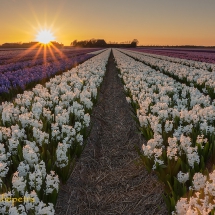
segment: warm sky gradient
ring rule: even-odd
[[[57,41],[69,45],[74,39],[81,40],[96,38],[103,38],[107,42],[112,41],[121,42],[136,39],[143,45],[196,45],[215,46],[215,0],[0,0],[0,44],[7,42],[26,42],[35,41],[37,33],[40,28],[47,28],[52,31]]]

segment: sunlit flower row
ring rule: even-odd
[[[32,48],[24,50],[17,50],[17,49],[8,51],[1,50],[0,55],[0,73],[3,73],[9,71],[7,70],[13,71],[27,67],[31,67],[35,65],[42,64],[44,63],[44,61],[48,62],[59,61],[66,58],[68,59],[75,56],[92,52],[99,49],[82,49],[84,48],[76,49],[59,49],[51,47],[47,46],[49,47],[37,48]]]
[[[164,60],[171,62],[177,63],[191,67],[194,67],[198,69],[208,70],[210,72],[215,72],[215,64],[203,62],[191,60],[178,58],[174,57],[170,57],[168,56],[155,54],[147,53],[143,52],[133,51],[134,53],[141,54],[145,56],[153,57],[154,58]]]
[[[56,202],[59,185],[59,181],[66,182],[71,172],[71,165],[76,157],[79,156],[84,147],[90,121],[90,116],[93,105],[97,99],[98,90],[106,70],[106,66],[110,52],[110,50],[105,51],[60,76],[56,76],[44,85],[46,86],[38,85],[30,91],[26,91],[22,94],[19,94],[13,103],[8,102],[2,103],[0,108],[0,193],[3,199],[0,203],[0,214],[54,214],[54,206]],[[8,199],[13,199],[16,198],[16,201],[8,201]],[[19,197],[22,200],[18,201]]]
[[[189,87],[176,81],[172,78],[161,73],[142,63],[135,60],[114,49],[114,55],[117,65],[120,70],[120,76],[124,84],[124,88],[128,95],[127,100],[135,109],[141,132],[148,140],[147,144],[142,146],[143,152],[141,156],[144,163],[149,170],[154,170],[157,174],[160,180],[164,182],[165,186],[166,196],[165,200],[170,212],[175,210],[175,205],[178,200],[187,193],[188,188],[191,184],[192,178],[196,172],[204,171],[205,167],[205,163],[210,155],[214,153],[215,109],[215,103],[211,104],[209,96],[206,96],[197,89],[193,87]]]
[[[205,93],[206,94],[210,95],[210,97],[214,99],[215,97],[215,72],[210,72],[207,70],[202,69],[198,69],[191,67],[186,66],[179,63],[176,63],[165,60],[158,59],[150,56],[147,56],[129,51],[120,49],[122,50],[119,50],[134,58],[139,60],[153,68],[171,76],[179,81],[181,81],[188,85],[198,87],[198,89]]]
[[[3,98],[5,100],[13,98],[17,93],[17,92],[21,92],[26,89],[30,88],[36,84],[40,83],[44,83],[46,81],[50,78],[57,74],[59,74],[69,69],[77,64],[83,62],[93,56],[91,55],[84,55],[75,56],[73,53],[73,56],[68,56],[68,58],[66,59],[51,59],[49,63],[48,61],[44,62],[44,59],[39,59],[35,60],[35,64],[30,66],[26,65],[24,61],[19,63],[21,66],[14,70],[11,67],[11,69],[6,66],[5,72],[0,73],[0,102]]]
[[[90,52],[86,54],[96,55],[101,53],[105,51],[107,49],[101,49],[101,50]]]

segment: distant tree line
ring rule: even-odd
[[[146,47],[147,49],[147,47],[162,48],[215,48],[215,46],[204,46],[190,45],[171,45],[173,46],[169,45],[141,45],[138,47],[144,47],[142,48]]]
[[[38,42],[34,42],[24,43],[19,42],[17,43],[5,43],[0,46],[0,48],[33,48],[31,47],[35,48],[39,48],[41,45],[42,44]],[[65,45],[59,43],[55,41],[51,41],[50,44],[55,47],[57,48],[61,48]]]
[[[78,47],[90,48],[101,47],[107,47],[105,48],[112,47],[136,47],[138,43],[138,41],[139,40],[135,39],[132,41],[126,41],[129,43],[123,42],[119,43],[115,42],[113,42],[105,43],[107,42],[103,39],[93,39],[89,40],[84,40],[80,41],[74,40],[75,41],[71,42],[71,46]]]

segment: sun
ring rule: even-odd
[[[50,41],[54,41],[55,39],[55,38],[51,32],[49,31],[51,30],[49,30],[43,29],[45,30],[40,30],[37,35],[36,38],[37,41],[41,43],[46,44],[50,43]]]

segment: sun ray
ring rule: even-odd
[[[43,46],[40,46],[35,55],[33,59],[33,64],[36,62],[37,58],[41,51],[42,47]]]
[[[22,52],[20,52],[20,54],[16,56],[16,60],[18,61],[23,58],[23,57],[27,55],[35,49],[39,47],[39,44],[34,44],[34,45],[27,49]],[[13,62],[14,59],[10,59],[12,60],[8,61],[8,63]]]
[[[52,44],[49,45],[59,54],[61,58],[68,59],[68,57],[61,51]]]
[[[46,67],[47,63],[47,47],[45,44],[43,47],[43,61]]]
[[[54,45],[51,44],[47,46],[48,48],[49,53],[50,53],[53,60],[59,64],[59,61],[56,57],[53,52],[52,46]]]

